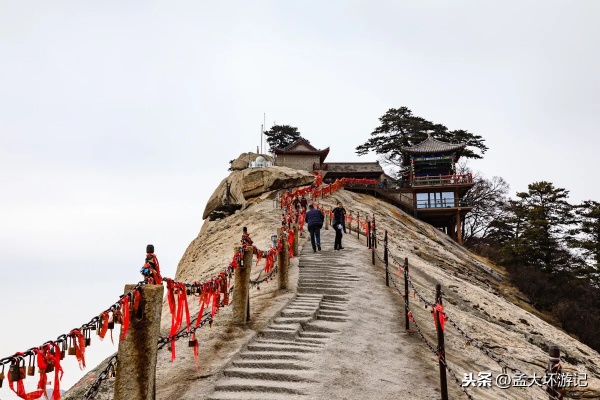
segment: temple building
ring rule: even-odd
[[[379,179],[384,176],[384,171],[378,162],[335,162],[325,163],[325,159],[329,153],[329,148],[318,150],[304,139],[301,138],[284,148],[278,148],[274,150],[276,166],[283,166],[313,172],[317,172],[321,171],[324,182],[329,183],[345,177],[350,178],[358,178]]]
[[[313,172],[313,166],[316,164],[320,165],[323,163],[329,152],[329,148],[321,150],[317,149],[304,139],[300,138],[286,147],[274,149],[275,161],[275,166],[283,166],[291,168]]]
[[[414,216],[434,226],[443,230],[460,243],[462,243],[462,231],[465,216],[473,207],[465,202],[464,196],[474,184],[471,174],[465,175],[459,175],[456,171],[456,165],[467,143],[454,144],[443,142],[429,136],[426,140],[416,145],[401,148],[403,165],[408,168],[408,181],[410,189],[403,190],[410,193],[412,198]]]

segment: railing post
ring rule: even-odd
[[[299,238],[298,237],[298,223],[296,222],[293,226],[294,237],[293,244],[293,253],[295,257],[298,253]]]
[[[360,214],[357,210],[357,229],[356,227],[357,233],[357,239],[360,240]]]
[[[438,341],[438,353],[440,373],[440,385],[442,400],[448,400],[447,384],[445,362],[444,334],[441,323],[440,319],[439,310],[433,309]],[[436,303],[442,306],[442,299],[441,286],[440,284],[436,284]]]
[[[323,210],[322,212],[324,213],[324,218],[325,230],[329,230],[330,220],[330,216],[328,212],[327,213]]]
[[[561,378],[562,368],[560,364],[560,348],[555,345],[549,345],[549,360],[548,364],[547,373],[549,377],[555,377],[555,379],[548,379],[548,382],[546,391],[549,395],[549,399],[562,399],[564,394],[559,385],[562,380]]]
[[[282,249],[278,256],[277,262],[278,266],[278,287],[280,290],[287,289],[288,285],[289,258],[289,245],[286,239],[283,228],[279,236],[280,240],[282,240]]]
[[[249,285],[253,254],[253,248],[250,246],[246,246],[244,250],[242,263],[236,268],[234,275],[233,308],[233,323],[237,325],[245,325],[249,318]],[[235,253],[239,250],[239,246],[235,246],[234,249]]]
[[[373,242],[372,244],[376,250],[377,246],[377,243],[376,230],[375,215],[373,214],[372,228],[373,232]]]
[[[386,281],[386,286],[389,287],[389,269],[388,248],[388,234],[386,229],[384,239],[384,261],[385,265]]]
[[[405,312],[405,329],[408,330],[409,328],[409,318],[408,314],[409,304],[409,292],[408,277],[409,269],[408,258],[405,258],[404,266],[403,270],[404,274],[404,284],[405,288],[404,297],[406,309]]]
[[[370,222],[367,218],[367,246],[370,250],[371,248],[371,220]]]
[[[163,285],[144,285],[139,288],[141,298],[141,302],[139,306],[141,310],[141,318],[131,315],[130,323],[126,337],[119,342],[118,353],[118,365],[114,389],[114,400],[121,400],[137,399],[144,400],[154,400],[156,396],[156,384],[157,344],[160,334],[160,328],[162,304],[164,290]],[[136,285],[125,285],[125,293],[130,292]]]
[[[375,265],[375,247],[373,246],[371,247],[372,253],[372,265]]]

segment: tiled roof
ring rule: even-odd
[[[301,144],[303,144],[309,149],[312,151],[320,151],[317,149],[309,143],[305,140],[306,139],[301,138],[295,141],[287,146],[283,148],[279,148],[278,150],[288,151],[292,150],[296,147]]]
[[[401,147],[401,152],[409,154],[431,154],[451,152],[461,150],[466,146],[466,143],[461,143],[457,144],[444,142],[437,140],[429,136],[427,139],[421,142],[416,145],[407,147]]]

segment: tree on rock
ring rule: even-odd
[[[361,156],[371,151],[384,156],[383,160],[399,167],[402,162],[401,147],[416,145],[427,138],[429,133],[432,138],[449,143],[466,143],[467,145],[463,153],[463,157],[480,159],[487,150],[482,137],[464,130],[455,130],[451,131],[444,125],[434,123],[423,118],[413,115],[412,111],[406,107],[390,108],[379,120],[381,124],[371,133],[371,137],[363,144],[356,148],[356,153]]]
[[[583,260],[580,267],[575,273],[580,277],[582,277],[597,285],[600,285],[600,203],[592,200],[586,200],[581,205],[575,206],[576,220],[576,228],[571,230],[568,237],[568,242],[571,247],[578,249],[582,256]]]
[[[264,133],[267,138],[266,140],[270,147],[270,151],[273,152],[274,149],[279,148],[284,148],[302,137],[299,132],[297,127],[295,127],[288,125],[273,125],[269,130],[264,132]]]
[[[528,185],[528,191],[517,193],[518,200],[509,202],[510,210],[513,216],[508,218],[513,229],[512,239],[505,242],[504,249],[507,256],[505,262],[509,264],[541,267],[543,272],[551,273],[571,268],[572,257],[565,245],[569,232],[569,228],[575,221],[573,213],[573,206],[567,202],[569,192],[561,188],[556,188],[551,182],[541,181]]]

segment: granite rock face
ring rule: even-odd
[[[231,209],[237,208],[232,205],[239,205],[238,209],[244,207],[249,199],[257,197],[267,192],[307,185],[314,181],[314,176],[308,172],[284,167],[271,166],[271,167],[246,169],[239,171],[234,171],[226,178],[221,182],[208,201],[203,214],[203,219],[209,218],[212,213],[222,213],[226,216],[232,214]]]

